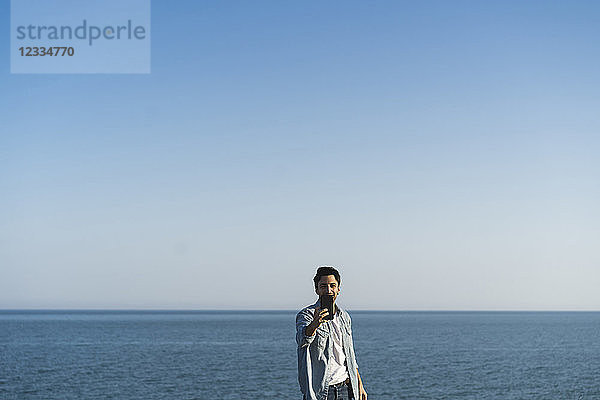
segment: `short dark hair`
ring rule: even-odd
[[[316,274],[314,278],[315,289],[317,289],[319,281],[321,280],[321,277],[326,276],[333,275],[337,281],[338,283],[338,287],[341,283],[341,280],[339,272],[333,267],[331,266],[320,266],[317,270]]]

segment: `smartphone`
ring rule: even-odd
[[[324,319],[325,320],[333,320],[334,314],[334,296],[332,295],[325,295],[321,297],[321,309],[327,308],[329,312],[329,316],[328,314]]]

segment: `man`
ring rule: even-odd
[[[339,308],[335,302],[339,294],[341,281],[339,272],[332,266],[320,266],[314,278],[315,291],[319,298],[317,302],[301,310],[296,316],[296,339],[298,346],[298,380],[305,400],[345,400],[350,399],[367,400],[367,394],[364,388],[359,374],[354,351],[350,317],[347,312]],[[321,306],[322,299],[328,295],[333,295],[334,303],[334,310],[329,310]],[[324,320],[331,312],[334,316],[333,320]]]

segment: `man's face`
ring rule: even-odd
[[[316,292],[320,297],[326,295],[334,295],[334,302],[337,297],[340,291],[339,284],[335,277],[332,275],[328,275],[326,276],[322,276],[317,284]]]

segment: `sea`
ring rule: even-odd
[[[295,311],[0,311],[0,399],[113,399],[132,400],[165,399],[301,399],[297,377],[297,359],[295,337]],[[369,399],[600,399],[600,312],[387,312],[350,310],[358,365]]]

